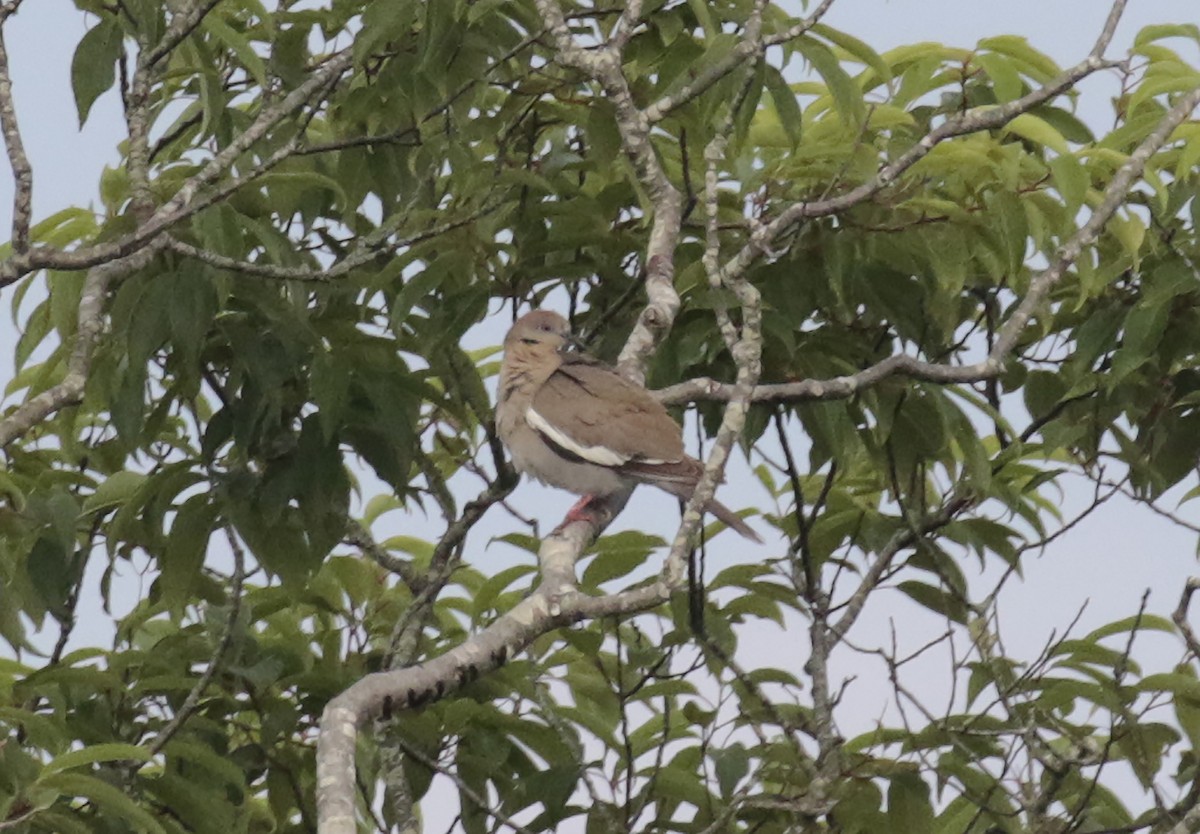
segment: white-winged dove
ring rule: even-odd
[[[568,514],[567,521],[590,518],[587,509],[589,501],[627,491],[640,483],[652,484],[682,499],[690,498],[703,472],[703,465],[684,451],[681,428],[648,390],[633,384],[586,354],[566,350],[571,342],[569,324],[562,316],[547,310],[534,310],[518,320],[506,336],[498,391],[497,424],[499,435],[512,454],[515,467],[542,482],[585,496]],[[742,519],[714,499],[703,508],[748,539],[763,541]]]

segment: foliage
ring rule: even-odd
[[[131,129],[121,166],[102,173],[100,211],[71,207],[39,220],[0,251],[21,336],[5,401],[0,516],[0,632],[18,659],[0,660],[0,831],[284,832],[316,830],[314,740],[324,704],[366,674],[434,659],[503,618],[529,591],[534,561],[491,576],[461,561],[473,522],[513,487],[490,429],[495,352],[462,349],[465,334],[530,302],[567,309],[597,355],[615,360],[641,311],[659,198],[628,150],[619,99],[562,57],[535,3],[339,0],[326,9],[291,3],[77,3],[89,22],[70,72],[81,122],[120,84]],[[1194,483],[1200,447],[1200,122],[1187,121],[1155,152],[1111,219],[1053,283],[997,373],[954,381],[893,375],[843,394],[761,394],[750,409],[739,443],[775,505],[756,508],[755,524],[773,540],[768,560],[739,560],[707,577],[707,598],[548,631],[500,668],[420,707],[384,717],[358,754],[363,830],[420,830],[416,807],[457,791],[462,830],[567,830],[932,832],[1170,830],[1200,799],[1200,682],[1187,623],[1136,610],[1091,635],[1059,635],[1035,658],[1005,654],[994,593],[1068,523],[1055,499],[1068,473],[1094,480],[1098,497],[1124,492],[1146,503]],[[661,104],[651,152],[685,200],[671,283],[682,304],[647,367],[651,388],[699,377],[732,380],[739,367],[716,323],[743,302],[706,267],[708,219],[726,260],[791,206],[812,210],[754,253],[743,278],[762,295],[762,386],[852,376],[900,353],[949,369],[978,362],[1144,140],[1200,81],[1179,45],[1200,39],[1194,26],[1150,27],[1136,38],[1109,133],[1098,136],[1076,116],[1075,76],[1017,37],[993,36],[968,49],[924,43],[884,53],[820,22],[755,62],[731,60],[756,9],[749,2],[650,2],[625,45],[621,67],[637,108]],[[856,616],[894,589],[944,622],[950,707],[924,705],[905,688],[913,658],[888,645],[854,645]],[[587,593],[614,592],[658,563],[665,544],[647,533],[602,535],[580,577]],[[870,651],[891,676],[877,725],[841,710],[831,665]],[[996,126],[946,138],[886,183],[878,172],[948,123],[1025,98],[1067,73],[1070,82]],[[146,591],[129,612],[113,611],[114,642],[95,646],[75,606],[136,571]],[[569,6],[574,34],[597,43],[621,35],[617,15],[590,5]],[[1185,638],[1175,668],[1142,669],[1136,647],[1148,630]],[[440,512],[447,534],[434,542],[396,534],[381,515]],[[780,630],[794,650],[771,666],[746,666],[745,644]],[[714,216],[705,215],[706,149],[728,129]],[[60,390],[83,367],[81,394],[29,419],[27,406]],[[91,281],[102,290],[104,333],[92,347],[86,302]],[[101,285],[96,267],[140,253],[148,259]],[[722,402],[690,400],[710,436],[722,421]],[[761,16],[764,33],[782,33],[797,22],[774,4]],[[536,553],[538,541],[514,531],[507,541]],[[1130,773],[1153,798],[1116,787]]]

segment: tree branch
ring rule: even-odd
[[[70,270],[90,268],[139,251],[173,225],[187,218],[207,204],[196,198],[199,192],[231,169],[240,156],[269,134],[272,128],[320,94],[353,64],[352,50],[346,49],[334,54],[301,84],[273,105],[264,108],[247,128],[182,184],[171,199],[164,203],[131,233],[111,242],[96,244],[68,252],[48,247],[36,247],[0,262],[0,287],[8,285],[31,271],[44,268]],[[286,158],[292,151],[285,146],[286,153],[281,157],[278,150],[271,158]]]
[[[640,383],[644,380],[646,362],[661,338],[670,328],[679,309],[680,300],[674,286],[674,256],[682,220],[682,197],[667,176],[651,142],[651,122],[636,105],[622,69],[619,50],[612,43],[594,51],[585,50],[573,39],[557,0],[535,0],[536,5],[557,47],[556,60],[563,65],[577,69],[600,85],[616,110],[616,123],[626,155],[632,160],[640,182],[646,189],[653,208],[653,218],[646,254],[646,286],[647,302],[618,359],[617,367],[622,376]]]
[[[944,384],[977,382],[997,376],[1000,368],[986,361],[962,366],[932,363],[907,355],[895,355],[887,358],[855,374],[818,380],[810,379],[787,383],[772,383],[756,385],[749,398],[752,403],[794,403],[845,399],[890,377],[900,376],[916,380]],[[697,402],[727,402],[733,395],[733,385],[704,377],[699,377],[655,391],[656,397],[666,405],[681,405]]]
[[[8,445],[63,408],[78,404],[82,398],[90,370],[93,355],[104,330],[104,304],[108,287],[112,282],[147,266],[156,254],[157,247],[148,247],[130,256],[93,267],[84,283],[78,311],[75,343],[67,363],[65,377],[58,383],[17,407],[12,413],[0,420],[0,448]]]
[[[12,240],[13,251],[19,253],[28,250],[32,209],[33,171],[25,151],[14,104],[8,57],[2,28],[0,28],[0,131],[2,131],[15,184],[13,199]]]
[[[445,222],[398,240],[387,242],[387,238],[405,218],[398,216],[382,224],[374,231],[358,239],[353,249],[342,259],[321,270],[262,263],[233,258],[200,248],[173,237],[166,237],[166,246],[177,254],[197,260],[212,267],[251,276],[277,280],[308,282],[314,283],[332,281],[342,278],[354,270],[402,249],[469,225],[499,208],[499,203],[485,204],[461,218]]]
[[[833,4],[834,0],[823,0],[807,18],[784,31],[768,36],[757,45],[749,38],[744,37],[724,56],[701,70],[698,76],[676,91],[667,93],[645,109],[645,116],[651,124],[657,123],[675,110],[698,97],[749,59],[761,54],[762,45],[772,46],[781,44],[801,36],[817,24]]]
[[[192,0],[187,7],[173,13],[170,22],[159,43],[151,50],[143,54],[138,65],[149,68],[154,66],[172,51],[199,26],[203,19],[221,0]]]
[[[943,141],[955,137],[1003,126],[1013,119],[1075,86],[1079,81],[1101,69],[1113,67],[1119,64],[1093,55],[1065,71],[1042,87],[1022,97],[990,109],[977,109],[953,117],[932,130],[894,161],[881,167],[874,177],[847,192],[834,197],[795,203],[783,210],[775,219],[758,230],[731,263],[729,269],[744,270],[771,247],[772,243],[800,220],[838,214],[869,199],[882,191]]]
[[[158,734],[149,748],[150,756],[156,756],[179,731],[199,706],[200,699],[217,672],[232,644],[235,630],[241,609],[243,584],[245,576],[245,553],[231,529],[226,525],[225,533],[234,558],[234,570],[230,580],[229,599],[229,610],[216,648],[202,674],[188,693],[183,703],[166,727]]]
[[[660,582],[622,593],[592,598],[576,590],[575,560],[595,534],[592,524],[576,521],[544,540],[538,555],[542,580],[532,594],[470,639],[426,662],[398,670],[367,675],[330,701],[323,712],[317,751],[317,801],[320,834],[354,834],[357,830],[355,810],[355,753],[358,729],[385,712],[409,709],[444,696],[499,666],[550,630],[585,619],[631,613],[660,605],[671,592]],[[596,507],[610,519],[619,507]]]

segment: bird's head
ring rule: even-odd
[[[547,310],[534,310],[516,321],[506,336],[504,344],[506,356],[520,356],[529,361],[548,360],[555,357],[573,344],[569,323],[560,314]]]

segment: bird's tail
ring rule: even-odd
[[[714,498],[705,505],[705,511],[715,516],[724,523],[744,537],[759,544],[763,544],[763,539],[736,514]]]

